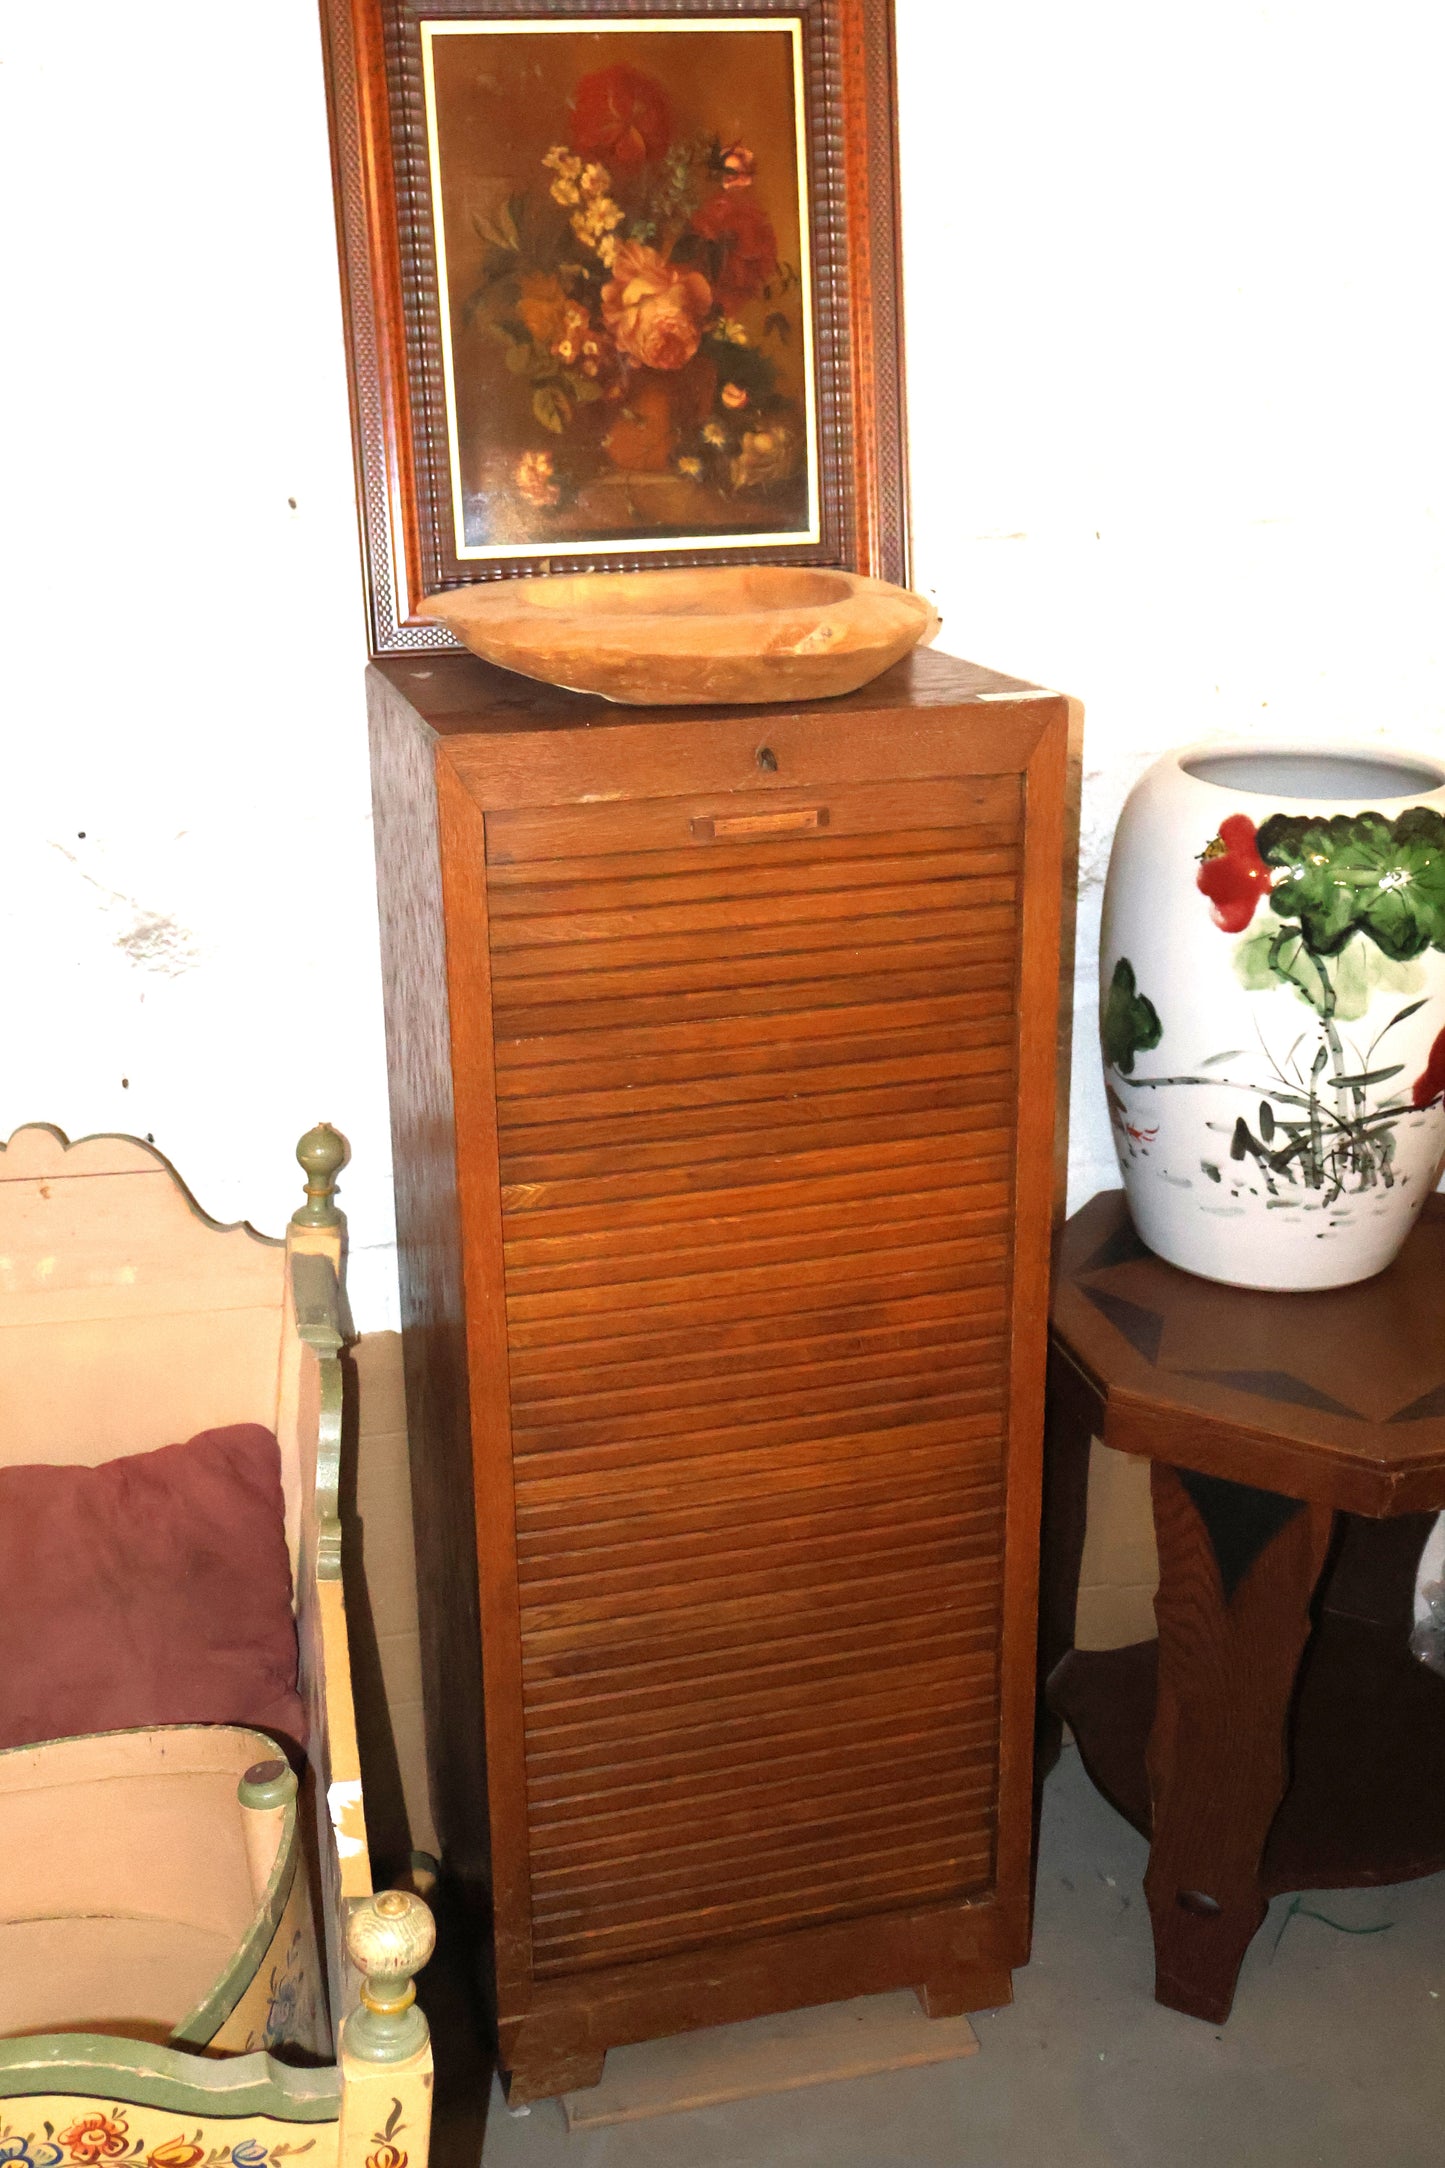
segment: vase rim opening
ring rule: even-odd
[[[1278,799],[1366,801],[1414,797],[1445,788],[1445,768],[1423,756],[1354,747],[1320,749],[1309,747],[1223,747],[1205,747],[1179,756],[1178,766],[1191,779],[1235,792]]]

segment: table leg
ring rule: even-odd
[[[1258,1876],[1264,1847],[1287,1781],[1287,1725],[1296,1672],[1310,1629],[1310,1601],[1331,1538],[1332,1510],[1155,1462],[1150,1474],[1160,1561],[1158,1694],[1148,1753],[1153,1835],[1145,1888],[1154,1929],[1157,2001],[1218,2024],[1229,2015],[1240,1964],[1267,1908]]]

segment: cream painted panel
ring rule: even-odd
[[[5,1860],[0,1918],[11,1921],[42,1916],[130,1914],[163,1917],[220,1934],[232,1947],[249,1925],[255,1912],[233,1773],[107,1776],[0,1797],[0,1856]]]
[[[0,1181],[0,1320],[9,1325],[86,1318],[271,1307],[279,1322],[285,1266],[284,1246],[264,1241],[243,1227],[219,1229],[195,1212],[166,1170],[148,1174]]]
[[[33,1919],[0,1925],[0,2039],[49,2032],[105,2032],[161,2044],[222,1975],[234,1949],[234,1938],[169,1919],[110,1917]]]
[[[89,1319],[0,1329],[0,1466],[29,1463],[89,1465],[186,1439],[200,1430],[240,1421],[275,1426],[280,1315],[277,1311],[231,1312],[221,1333],[191,1315]]]

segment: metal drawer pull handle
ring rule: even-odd
[[[758,836],[821,830],[829,826],[829,811],[826,806],[724,815],[693,817],[690,822],[690,831],[695,840],[708,841],[731,837]]]

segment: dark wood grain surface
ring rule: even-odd
[[[932,648],[920,648],[858,691],[821,702],[760,703],[741,709],[684,706],[637,708],[537,681],[466,654],[380,659],[372,666],[377,675],[396,689],[428,727],[441,735],[480,738],[550,730],[642,728],[655,735],[660,725],[683,723],[701,741],[720,726],[759,725],[758,744],[768,737],[762,726],[781,718],[794,718],[815,738],[819,730],[861,714],[886,719],[885,727],[906,728],[927,709],[979,705],[970,731],[955,730],[954,766],[971,739],[991,729],[988,702],[1000,705],[996,726],[1007,728],[1018,720],[1013,704],[1060,697]],[[1012,770],[1016,777],[1027,758],[1026,750]],[[1007,766],[986,771],[1006,775]]]
[[[517,2101],[582,2081],[608,2045],[820,1999],[912,1984],[940,2011],[1007,1998],[1009,1967],[1027,1955],[1034,1592],[1054,1115],[1053,1088],[1066,702],[1054,696],[980,697],[968,667],[928,657],[916,703],[912,670],[851,701],[783,712],[778,769],[759,770],[754,715],[633,715],[601,731],[537,687],[481,730],[463,726],[503,673],[451,664],[439,707],[408,706],[412,744],[434,756],[471,1410],[470,1442],[447,1428],[414,1449],[466,1463],[475,1494],[501,2045]],[[826,826],[730,828],[729,813],[802,795],[830,810]],[[402,708],[412,665],[373,670],[383,730]]]
[[[1434,1508],[1445,1503],[1445,1199],[1431,1196],[1397,1262],[1374,1280],[1317,1294],[1263,1294],[1204,1281],[1153,1258],[1135,1234],[1119,1191],[1097,1196],[1064,1229],[1055,1295],[1041,1658],[1054,1723],[1069,1721],[1095,1783],[1152,1840],[1147,1889],[1155,1935],[1158,1999],[1214,2023],[1228,2016],[1240,1961],[1275,1892],[1399,1879],[1445,1868],[1445,1683],[1415,1662],[1408,1648],[1414,1579]],[[1150,1457],[1160,1562],[1159,1642],[1109,1652],[1070,1653],[1082,1538],[1089,1436]]]
[[[1296,1669],[1309,1632],[1311,1597],[1330,1539],[1334,1515],[1317,1504],[1282,1517],[1235,1589],[1218,1571],[1218,1549],[1179,1470],[1155,1461],[1151,1476],[1160,1566],[1157,1690],[1147,1755],[1154,1835],[1144,1884],[1154,1931],[1157,2000],[1218,2023],[1228,2016],[1239,1967],[1268,1905],[1260,1874],[1264,1842],[1286,1787],[1288,1713]]]
[[[1121,1190],[1101,1193],[1069,1221],[1060,1250],[1054,1314],[1058,1337],[1105,1395],[1105,1441],[1125,1451],[1155,1455],[1165,1433],[1172,1463],[1370,1516],[1424,1510],[1445,1504],[1445,1196],[1430,1195],[1401,1254],[1385,1272],[1353,1286],[1313,1293],[1268,1295],[1204,1280],[1153,1257],[1134,1233]]]
[[[474,1934],[483,1930],[489,1910],[489,1865],[475,1546],[472,1525],[471,1422],[455,1160],[454,1106],[445,970],[445,935],[432,750],[403,704],[382,682],[371,689],[371,741],[396,1214],[400,1256],[407,1420],[412,1443],[411,1474],[431,1800],[437,1827]]]

